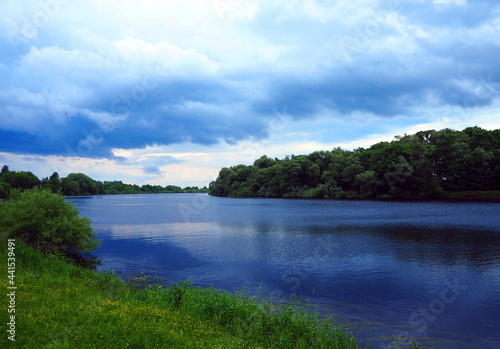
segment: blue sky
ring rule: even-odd
[[[56,170],[62,177],[72,172],[83,172],[98,180],[121,180],[128,183],[145,184],[208,185],[222,167],[249,163],[264,154],[274,157],[331,149],[338,146],[348,149],[367,147],[379,141],[390,141],[394,136],[428,129],[463,128],[476,125],[488,129],[500,128],[500,3],[496,0],[337,0],[268,1],[258,0],[186,0],[182,1],[94,0],[6,0],[0,6],[0,164],[8,164],[12,170],[30,170],[40,177],[48,177]]]

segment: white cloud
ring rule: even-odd
[[[11,105],[23,106],[27,106],[35,108],[42,108],[46,106],[46,102],[43,96],[39,93],[32,93],[23,88],[12,87],[2,91],[0,89],[0,103],[5,104],[9,103]]]
[[[161,42],[154,44],[148,43],[138,39],[132,38],[117,41],[114,45],[121,57],[127,64],[138,65],[155,64],[160,66],[162,73],[174,74],[181,72],[188,75],[197,74],[209,75],[215,72],[218,68],[218,64],[194,49],[182,49],[167,42]]]

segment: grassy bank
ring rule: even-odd
[[[0,347],[41,348],[273,348],[357,348],[354,336],[327,323],[319,325],[316,316],[287,306],[278,309],[265,302],[257,303],[254,299],[211,289],[190,286],[186,283],[179,283],[164,289],[158,285],[151,285],[147,278],[138,278],[132,284],[127,284],[112,274],[104,274],[82,269],[55,257],[48,257],[18,242],[15,251],[16,257],[15,342],[8,340],[6,331],[9,314],[5,310],[2,314],[3,329]],[[1,270],[6,270],[7,250],[4,244],[1,250]],[[8,279],[5,275],[3,285],[7,286]]]

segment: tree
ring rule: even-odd
[[[269,158],[265,155],[264,155],[259,158],[260,159],[255,160],[253,165],[260,169],[266,168],[270,167],[275,164],[275,162],[274,160]]]
[[[47,188],[48,188],[54,193],[60,193],[62,189],[61,179],[60,178],[58,173],[56,172],[54,172],[48,180],[46,184]]]
[[[10,197],[11,190],[11,186],[7,183],[3,182],[0,181],[0,200],[6,199]]]
[[[356,175],[354,185],[361,197],[366,198],[373,198],[377,192],[377,188],[378,184],[375,172],[373,171],[366,171]]]
[[[5,173],[9,172],[9,167],[6,165],[5,164],[2,168],[1,172],[0,173],[0,177],[4,175]]]
[[[79,182],[74,180],[71,180],[71,178],[67,177],[63,178],[61,182],[62,194],[68,196],[77,196],[82,195],[82,194]]]
[[[307,180],[307,185],[311,187],[315,187],[319,184],[321,177],[321,171],[320,167],[316,163],[312,163],[311,165],[306,168]]]
[[[7,183],[13,188],[17,188],[23,190],[30,189],[40,184],[40,180],[33,173],[29,172],[22,171],[18,172],[12,171],[7,171],[2,176],[2,181]]]
[[[90,195],[103,194],[104,192],[104,187],[94,180],[86,175],[81,173],[71,173],[66,177],[62,180],[61,184],[62,188],[62,194],[69,196]]]
[[[401,154],[396,161],[391,162],[387,169],[387,171],[384,176],[387,183],[389,187],[389,192],[392,194],[398,194],[403,191],[406,191],[407,187],[405,186],[407,179],[411,177],[414,171],[412,165],[406,161],[406,160]]]
[[[0,213],[0,229],[6,233],[8,238],[20,239],[30,246],[46,254],[64,253],[75,260],[79,260],[83,256],[87,256],[89,252],[95,250],[101,243],[95,239],[95,235],[90,225],[89,217],[79,217],[77,209],[70,203],[66,202],[62,196],[52,193],[47,189],[32,189],[24,192],[16,199],[5,202]]]
[[[230,192],[230,187],[235,177],[232,169],[224,167],[220,171],[218,177],[216,181],[211,183],[209,187],[212,195],[219,196],[227,196],[231,195]]]
[[[218,179],[210,184],[210,194],[220,196],[304,197],[347,198],[388,198],[392,197],[421,198],[438,198],[446,191],[455,191],[478,190],[493,191],[500,190],[500,130],[488,131],[475,126],[458,132],[450,129],[421,131],[413,135],[396,136],[393,141],[376,143],[367,149],[361,148],[351,151],[336,148],[331,151],[317,151],[307,155],[296,155],[286,156],[283,160],[271,159],[264,155],[255,161],[252,166],[239,165],[234,167],[221,169]]]

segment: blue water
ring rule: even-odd
[[[90,218],[102,244],[97,254],[103,262],[102,269],[111,270],[124,277],[133,277],[142,272],[175,280],[192,280],[195,285],[212,286],[232,291],[248,287],[250,293],[260,288],[260,296],[270,297],[276,302],[287,300],[293,294],[310,302],[324,316],[330,315],[354,332],[360,343],[372,342],[371,348],[387,348],[397,339],[404,346],[408,334],[425,348],[500,348],[500,205],[495,203],[402,202],[346,201],[272,199],[243,199],[210,197],[205,194],[157,194],[152,195],[98,196],[73,199],[82,214]]]

